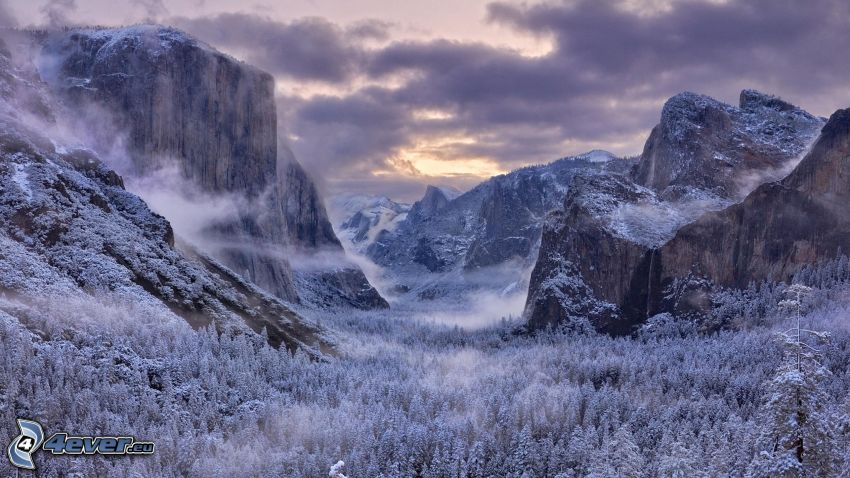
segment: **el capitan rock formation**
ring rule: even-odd
[[[287,256],[329,250],[344,258],[343,250],[333,230],[315,185],[278,139],[273,78],[268,74],[221,53],[178,30],[151,24],[125,28],[96,29],[82,28],[49,35],[44,42],[39,69],[54,91],[81,112],[95,107],[94,116],[113,125],[108,134],[126,134],[126,150],[129,154],[128,174],[144,176],[165,167],[177,166],[183,177],[206,194],[226,194],[238,196],[236,216],[212,225],[205,233],[216,246],[209,252],[247,279],[283,299],[298,303],[304,294],[298,287],[321,288],[323,279],[309,271],[293,271]],[[323,274],[341,273],[344,286],[332,289],[340,294],[319,305],[343,305],[366,308],[387,306],[356,265],[344,262]]]
[[[274,297],[269,296],[211,258],[194,251],[181,251],[174,247],[175,238],[170,223],[149,209],[143,200],[124,189],[123,178],[106,166],[94,152],[58,141],[62,127],[56,120],[55,102],[33,68],[16,66],[22,59],[11,60],[11,52],[0,50],[0,234],[0,310],[26,324],[31,305],[50,300],[60,305],[70,301],[108,300],[116,308],[123,303],[159,314],[174,314],[196,327],[211,326],[223,331],[247,327],[257,333],[264,331],[273,346],[283,345],[292,351],[300,348],[312,355],[331,350],[320,329]]]

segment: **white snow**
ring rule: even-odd
[[[611,161],[617,158],[611,153],[607,151],[601,150],[593,150],[586,153],[579,155],[574,158],[581,159],[593,163],[603,163]]]
[[[14,171],[12,175],[12,180],[26,197],[28,202],[32,200],[33,194],[29,181],[29,176],[25,169],[25,165],[17,163],[14,166]]]
[[[342,473],[342,469],[345,464],[342,460],[340,460],[330,468],[329,474],[329,478],[348,478]]]

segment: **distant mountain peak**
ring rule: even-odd
[[[428,185],[423,199],[433,194],[440,194],[449,200],[454,199],[459,196],[464,192],[456,188],[449,186]]]
[[[385,196],[355,195],[343,195],[332,198],[329,204],[340,238],[346,240],[356,249],[362,250],[370,245],[382,231],[394,231],[398,224],[406,218],[408,212],[411,208],[410,204],[396,202]]]
[[[461,195],[461,192],[453,188],[428,185],[423,198],[416,202],[411,209],[411,214],[418,217],[426,217],[431,215],[443,208],[451,201]]]
[[[600,163],[607,162],[612,160],[617,159],[617,156],[607,151],[599,149],[595,149],[576,156],[572,159],[583,160],[595,163]]]

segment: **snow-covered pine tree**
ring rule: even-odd
[[[835,445],[835,428],[827,408],[828,399],[820,384],[831,374],[820,362],[821,352],[809,342],[825,343],[830,336],[826,333],[809,330],[802,327],[802,318],[807,298],[811,293],[811,288],[796,283],[785,291],[786,299],[780,302],[780,307],[795,319],[795,326],[778,335],[785,351],[785,358],[770,384],[767,403],[763,414],[759,440],[761,451],[754,460],[748,473],[749,477],[834,477],[838,461]]]
[[[330,468],[329,473],[329,478],[348,478],[342,472],[342,468],[344,467],[345,463],[340,460]]]
[[[634,441],[634,437],[626,426],[622,426],[613,435],[605,437],[602,446],[595,455],[589,471],[588,477],[599,478],[638,478],[646,475],[645,462],[640,450]]]
[[[535,444],[530,425],[526,424],[520,432],[514,439],[512,444],[513,454],[511,459],[516,476],[524,476],[531,477],[536,476],[535,464],[538,463],[537,455],[535,449]]]

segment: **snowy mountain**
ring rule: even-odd
[[[374,241],[366,250],[368,257],[385,268],[390,280],[402,291],[411,290],[421,298],[431,299],[483,287],[490,290],[523,290],[516,285],[524,280],[526,269],[534,262],[543,220],[548,212],[560,205],[575,175],[584,170],[624,172],[634,164],[630,161],[617,158],[606,152],[598,151],[579,156],[564,158],[546,165],[528,167],[489,179],[469,191],[459,195],[434,186],[428,187],[424,196],[412,206],[407,216],[394,229],[379,232]]]
[[[61,141],[64,126],[57,117],[55,102],[33,67],[0,47],[0,193],[0,292],[3,312],[27,324],[38,304],[107,300],[149,309],[151,314],[180,317],[196,328],[213,324],[218,330],[265,331],[270,343],[315,354],[329,349],[318,328],[298,315],[285,304],[259,290],[210,257],[189,247],[177,248],[171,224],[153,211],[140,198],[125,190],[123,179],[91,151]]]
[[[139,187],[139,195],[164,197],[162,214],[170,215],[175,201],[190,204],[209,202],[212,209],[224,209],[187,240],[197,243],[223,263],[262,288],[283,299],[312,306],[387,307],[355,263],[348,261],[329,221],[318,189],[286,148],[278,144],[273,78],[268,74],[225,55],[175,29],[152,25],[113,29],[74,29],[46,36],[38,61],[40,74],[66,104],[69,114],[93,145],[128,178],[128,187],[152,183],[152,191]],[[324,269],[293,270],[293,255],[335,254],[337,258]],[[321,302],[309,301],[332,275],[339,274],[338,286],[322,294]],[[174,185],[159,180],[160,176],[181,178]]]
[[[367,247],[372,244],[379,233],[384,230],[392,232],[405,220],[411,208],[411,204],[399,203],[383,196],[345,195],[332,198],[330,207],[332,215],[338,217],[335,221],[340,238],[346,241],[359,252],[364,252]]]
[[[850,218],[846,206],[850,197],[850,185],[846,180],[850,175],[850,108],[834,112],[809,152],[789,175],[781,180],[764,184],[748,195],[743,201],[723,210],[702,216],[696,221],[680,229],[674,238],[658,249],[658,276],[662,287],[679,277],[689,274],[705,278],[720,286],[744,288],[752,281],[776,280],[788,281],[806,265],[830,262],[850,250]]]
[[[627,333],[652,314],[669,310],[660,306],[663,296],[667,302],[686,301],[681,295],[690,295],[691,308],[699,308],[695,302],[708,300],[706,295],[691,294],[689,286],[681,285],[689,277],[698,284],[703,273],[692,268],[705,253],[719,245],[717,236],[693,237],[690,259],[680,261],[676,274],[663,280],[661,262],[676,261],[663,253],[671,239],[707,212],[722,210],[739,201],[760,184],[780,179],[794,168],[823,125],[823,120],[772,96],[745,89],[736,108],[704,96],[684,92],[665,103],[659,125],[654,128],[636,167],[628,174],[585,174],[576,179],[560,210],[550,215],[543,233],[538,261],[532,274],[526,308],[529,327],[536,328],[588,319],[597,328],[615,333]],[[733,255],[740,246],[724,242],[722,254]],[[754,219],[746,227],[757,229],[763,227],[770,219]],[[759,276],[749,275],[744,283]]]
[[[740,95],[739,106],[728,105],[706,96],[686,92],[669,99],[663,107],[660,123],[652,130],[634,175],[635,182],[655,190],[665,199],[679,198],[695,188],[722,198],[740,198],[753,189],[753,185],[786,175],[814,139],[823,120],[773,96],[745,89]]]

